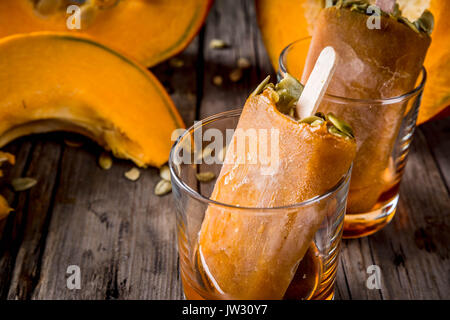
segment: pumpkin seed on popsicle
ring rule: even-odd
[[[269,215],[244,212],[238,207],[271,208],[296,204],[329,191],[348,171],[354,158],[356,146],[353,137],[344,134],[320,113],[311,121],[299,121],[289,115],[289,106],[295,107],[302,89],[301,84],[294,78],[288,75],[278,85],[272,85],[267,77],[250,96],[245,104],[237,127],[226,153],[225,161],[215,185],[211,199],[223,203],[236,206],[234,208],[211,205],[207,208],[200,232],[196,259],[206,286],[210,288],[220,297],[230,299],[282,299],[296,271],[297,266],[310,246],[314,235],[327,214],[326,210],[318,206],[308,210],[292,209]],[[273,127],[279,131],[279,157],[264,165],[259,160],[255,163],[242,163],[235,160],[243,155],[236,154],[239,133],[249,129],[270,131]],[[303,101],[310,101],[301,107],[308,108],[317,105],[321,95],[314,94],[313,98],[303,97]],[[278,168],[269,172],[261,173],[278,160]],[[323,60],[326,65],[336,60]],[[330,77],[332,68],[320,69],[328,71]],[[327,80],[321,84],[326,86]],[[310,91],[303,91],[303,95]]]

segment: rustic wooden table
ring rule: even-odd
[[[67,134],[55,133],[22,138],[10,144],[6,150],[17,155],[17,164],[7,172],[5,181],[22,176],[34,177],[39,181],[35,187],[25,192],[13,193],[5,183],[0,186],[0,193],[5,195],[16,211],[0,224],[0,299],[182,299],[183,295],[178,270],[174,209],[172,196],[158,197],[153,194],[153,189],[158,180],[158,169],[146,169],[137,182],[127,181],[122,174],[133,166],[131,162],[115,160],[112,170],[104,171],[97,166],[97,158],[102,150],[88,140],[81,148],[68,147],[64,142]],[[391,224],[375,235],[362,239],[343,242],[336,288],[336,299],[450,299],[450,202],[449,198],[450,176],[450,118],[423,125],[416,132],[401,189],[401,198],[397,215]],[[203,31],[179,57],[185,62],[183,68],[174,68],[165,62],[152,70],[167,88],[187,124],[215,113],[240,107],[249,93],[267,73],[273,73],[264,49],[256,23],[253,1],[216,0]],[[239,57],[247,57],[253,64],[239,83],[230,83],[227,75],[234,68]],[[371,290],[366,287],[367,267],[374,264],[381,266],[381,290]],[[78,265],[81,270],[81,290],[68,290],[66,284],[68,265]],[[220,38],[231,44],[230,48],[212,51],[208,45],[212,38]],[[211,83],[214,75],[223,75],[224,83],[219,88]]]

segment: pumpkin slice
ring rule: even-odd
[[[8,203],[5,198],[0,195],[0,221],[8,216],[11,211],[13,211],[14,210],[9,207]]]
[[[89,39],[65,34],[49,33],[33,33],[7,37],[0,40],[0,148],[17,137],[33,133],[59,130],[72,131],[86,135],[113,152],[115,156],[132,160],[139,166],[153,165],[160,166],[167,161],[172,142],[171,137],[173,130],[184,126],[182,120],[172,102],[162,86],[149,71],[115,52]]]
[[[178,53],[186,47],[199,31],[208,13],[213,0],[136,0],[132,1],[108,0],[84,0],[80,1],[58,0],[0,0],[0,37],[21,33],[40,31],[69,31],[67,27],[67,20],[72,16],[66,12],[70,4],[76,4],[81,8],[80,30],[73,30],[74,33],[83,33],[102,43],[117,50],[121,50],[147,66],[152,66]]]
[[[445,16],[450,9],[450,1],[434,0],[420,0],[416,1],[406,0],[397,0],[404,15],[412,20],[416,20],[427,7],[432,12],[435,18],[435,28],[432,34],[432,43],[424,64],[428,72],[428,79],[419,113],[418,124],[425,122],[444,110],[450,103],[450,73],[446,71],[450,69],[450,32],[450,20]],[[319,0],[255,0],[258,20],[264,43],[274,68],[278,69],[278,59],[281,51],[293,41],[313,35],[314,24],[325,1]],[[306,58],[307,51],[303,54]]]

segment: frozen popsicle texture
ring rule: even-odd
[[[226,155],[225,161],[215,185],[211,198],[223,203],[244,207],[277,207],[295,204],[324,193],[336,185],[349,169],[356,151],[354,139],[339,137],[328,132],[326,123],[314,127],[305,123],[299,123],[278,111],[270,94],[270,90],[266,89],[261,95],[253,96],[247,100],[231,143]],[[319,202],[312,206],[301,208],[281,209],[274,213],[269,213],[262,210],[249,212],[238,209],[210,205],[206,213],[199,236],[199,249],[200,263],[209,275],[209,280],[212,287],[226,298],[237,299],[281,299],[289,285],[299,263],[310,245],[314,235],[328,212],[323,203]],[[277,170],[267,170],[268,165],[258,161],[254,164],[240,163],[237,144],[239,130],[256,129],[266,129],[269,133],[272,128],[279,131],[279,154]],[[269,144],[274,142],[268,139]]]
[[[303,84],[307,80],[317,58],[324,47],[332,46],[341,58],[329,87],[327,93],[349,98],[366,99],[381,99],[399,96],[414,89],[416,82],[421,70],[431,39],[425,32],[418,32],[390,17],[381,16],[380,29],[369,29],[367,23],[369,18],[366,14],[344,8],[331,7],[322,10],[316,25],[302,78]],[[385,105],[376,104],[359,106],[340,104],[324,101],[318,109],[323,112],[333,112],[350,123],[354,129],[357,142],[357,154],[353,168],[347,212],[352,213],[367,212],[374,206],[382,192],[389,188],[392,181],[384,181],[383,174],[388,167],[389,159],[406,107],[405,103]]]

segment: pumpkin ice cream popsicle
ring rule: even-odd
[[[330,114],[326,116],[318,114],[297,121],[294,108],[302,90],[301,84],[295,79],[288,75],[276,85],[270,84],[267,78],[246,101],[235,132],[226,153],[225,160],[210,199],[235,206],[233,209],[209,205],[199,234],[198,261],[205,273],[211,288],[226,299],[282,299],[318,228],[328,212],[318,204],[315,208],[288,210],[279,214],[248,214],[235,207],[272,208],[293,205],[323,194],[335,186],[348,171],[355,155],[355,142],[351,128],[343,121]],[[248,151],[240,155],[239,141],[248,131],[265,132],[277,131],[278,155],[267,161],[241,161],[250,159]],[[268,137],[267,145],[274,143],[274,138]],[[246,151],[251,148],[248,138],[245,145]],[[262,145],[260,138],[257,147],[270,148]]]
[[[351,1],[334,0],[329,7],[323,9],[317,19],[302,78],[302,82],[308,78],[317,57],[324,47],[333,46],[341,59],[326,93],[342,97],[367,100],[393,98],[413,90],[421,70],[431,40],[430,35],[433,24],[433,18],[430,12],[425,11],[421,18],[413,23],[404,18],[393,0],[376,1],[382,10],[379,17],[369,16],[375,12],[368,2],[359,0]],[[346,119],[354,128],[358,147],[357,154],[353,168],[347,211],[351,213],[363,213],[371,210],[383,192],[390,188],[395,181],[386,181],[386,177],[390,177],[389,170],[389,160],[407,104],[403,103],[391,104],[387,106],[380,104],[373,104],[370,108],[338,105],[328,102],[322,104],[318,109],[323,112],[332,112]]]

